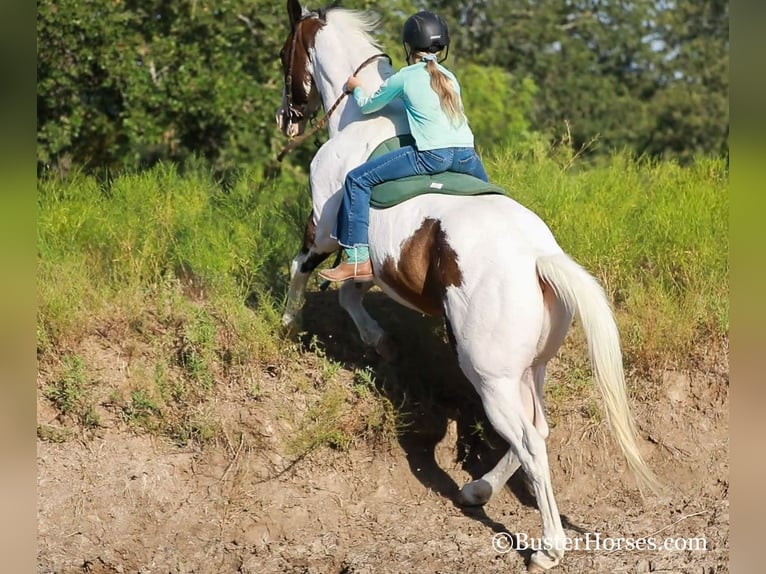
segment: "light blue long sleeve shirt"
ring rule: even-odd
[[[421,62],[405,67],[387,79],[374,94],[368,96],[360,86],[353,89],[353,96],[363,114],[369,114],[379,110],[395,99],[401,97],[404,103],[411,132],[419,150],[437,149],[451,147],[474,147],[474,136],[465,118],[458,122],[453,122],[441,108],[439,96],[430,86],[430,75],[426,69],[426,62]],[[454,88],[459,96],[460,87],[456,77],[449,70],[437,64],[440,71],[452,81]]]

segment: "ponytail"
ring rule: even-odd
[[[461,99],[449,77],[438,69],[435,55],[422,52],[417,52],[412,56],[415,61],[426,60],[426,69],[430,75],[430,84],[432,89],[436,92],[439,97],[441,107],[452,123],[456,125],[460,125],[466,120]]]

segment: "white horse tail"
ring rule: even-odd
[[[640,487],[645,486],[655,493],[661,489],[660,482],[644,461],[636,442],[636,428],[628,404],[618,329],[610,306],[604,290],[594,277],[564,253],[554,254],[537,258],[536,265],[539,278],[553,289],[558,299],[572,312],[577,314],[584,330],[594,376],[602,395],[609,425],[626,459],[628,466],[636,477]]]

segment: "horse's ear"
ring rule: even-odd
[[[290,20],[291,28],[294,28],[301,19],[303,15],[304,10],[301,6],[299,0],[287,0],[287,9]]]

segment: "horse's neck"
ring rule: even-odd
[[[366,42],[362,42],[355,46],[349,44],[348,39],[337,33],[326,30],[316,36],[314,78],[326,112],[342,95],[348,78],[366,59],[381,52],[378,48]],[[331,139],[352,122],[366,119],[349,97],[343,98],[328,120],[328,129]],[[362,81],[366,91],[370,93],[378,88],[384,79],[380,71],[379,61],[373,61],[358,73],[357,77]]]
[[[363,115],[351,97],[344,97],[328,121],[329,139],[316,154],[311,166],[311,185],[315,219],[319,224],[317,234],[329,236],[337,213],[344,178],[349,170],[365,161],[377,144],[392,136],[410,132],[402,102],[392,102],[380,113]],[[343,92],[347,79],[366,60],[372,56],[380,53],[380,49],[352,34],[338,33],[338,29],[328,26],[319,32],[315,38],[314,69],[314,80],[326,111],[332,106]],[[357,74],[367,93],[373,93],[393,71],[388,61],[384,58],[374,60]]]

